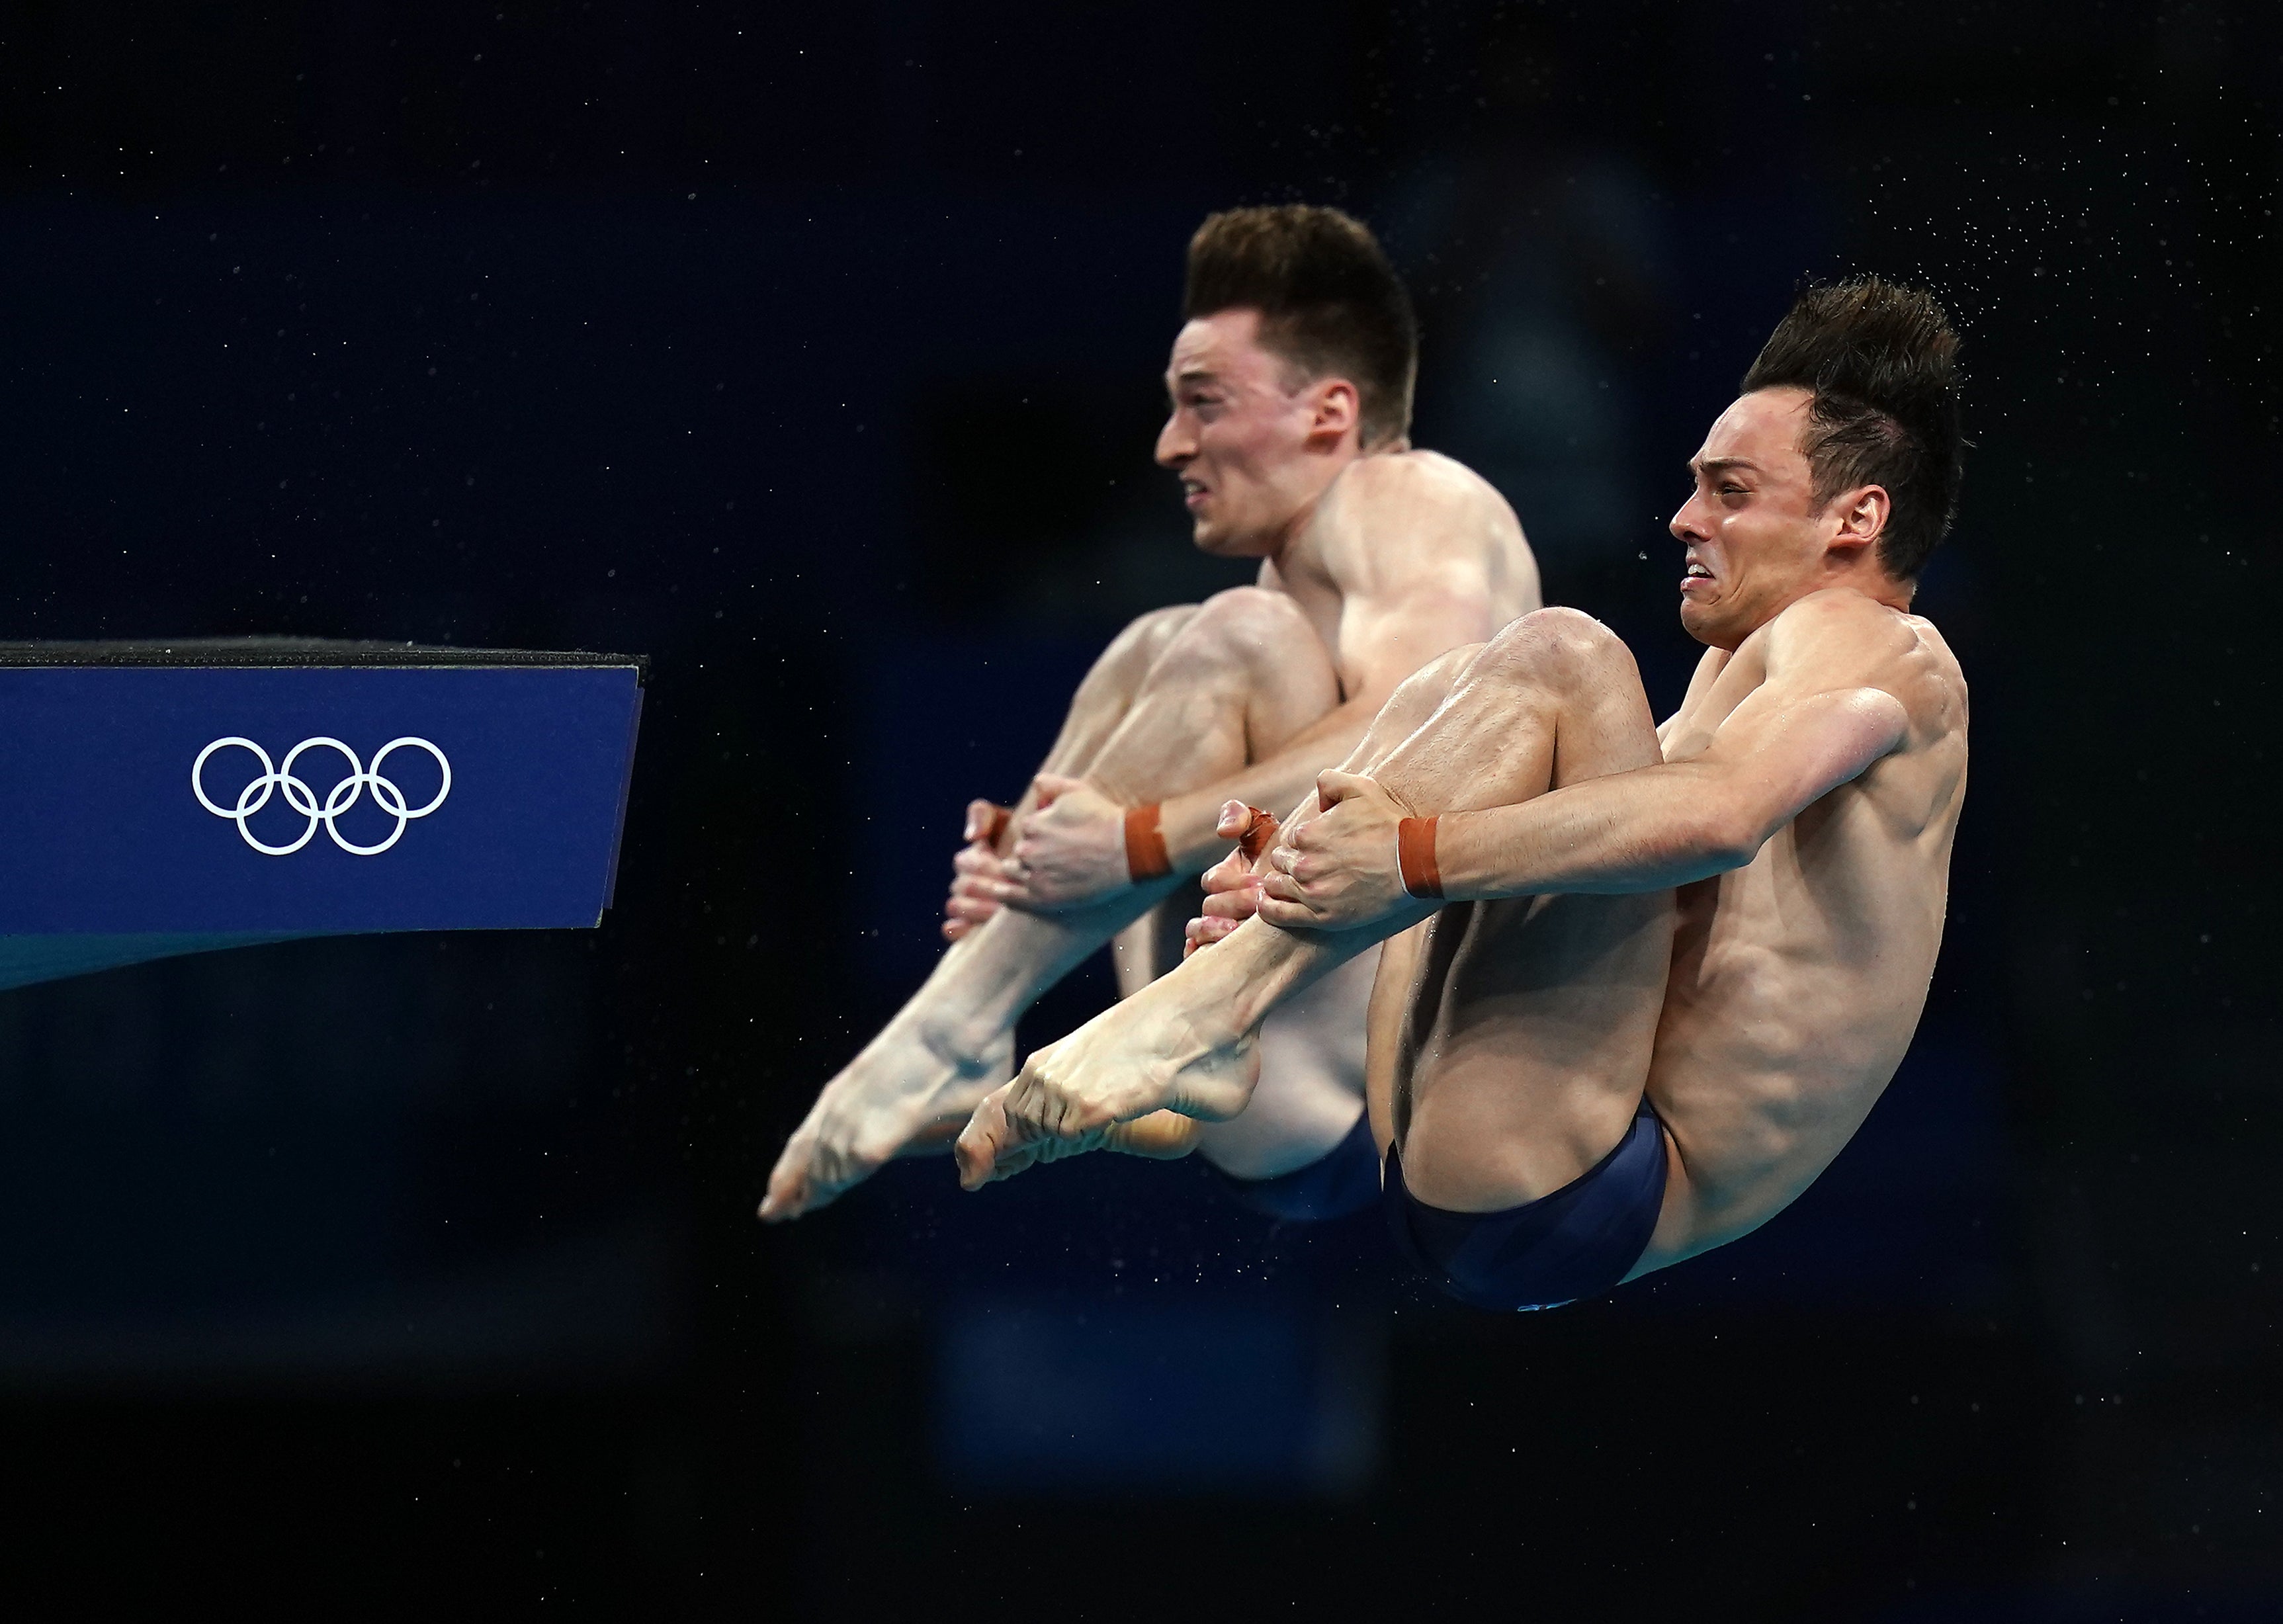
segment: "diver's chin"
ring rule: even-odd
[[[1684,598],[1679,607],[1679,618],[1684,630],[1695,640],[1709,647],[1724,649],[1733,651],[1736,642],[1723,635],[1722,618],[1709,607]]]

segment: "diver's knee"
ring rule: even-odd
[[[1469,668],[1469,677],[1538,684],[1557,683],[1605,668],[1615,660],[1631,664],[1631,657],[1621,640],[1603,624],[1578,610],[1558,606],[1541,609],[1511,621],[1478,649]]]
[[[1200,612],[1200,604],[1186,603],[1167,606],[1143,613],[1130,622],[1111,642],[1111,653],[1137,653],[1146,665],[1164,652]]]
[[[1266,647],[1287,647],[1297,640],[1316,641],[1313,628],[1289,594],[1256,587],[1239,587],[1225,590],[1206,600],[1182,630],[1179,640],[1185,648],[1211,649],[1249,654]]]

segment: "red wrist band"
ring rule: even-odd
[[[1150,804],[1130,810],[1126,816],[1124,828],[1126,851],[1131,882],[1137,883],[1163,877],[1171,873],[1170,857],[1160,828],[1161,804]]]
[[[1404,891],[1414,899],[1441,900],[1444,895],[1436,854],[1436,816],[1402,819],[1399,825],[1399,871]]]
[[[1251,816],[1247,829],[1238,841],[1239,848],[1248,860],[1257,861],[1274,842],[1280,830],[1279,820],[1263,809],[1247,804],[1247,810]]]

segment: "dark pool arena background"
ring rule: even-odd
[[[0,1559],[0,1599],[27,1616],[213,1593],[297,1607],[705,1617],[1510,1614],[1891,1620],[2269,1619],[2279,1601],[2274,1006],[2270,472],[2279,463],[2279,19],[2271,5],[1485,4],[1058,8],[1017,0],[770,11],[706,3],[451,8],[393,0],[203,8],[36,3],[0,19],[0,640],[324,637],[651,657],[614,899],[599,929],[377,933],[206,953],[0,994],[0,1480],[19,1513]],[[1194,552],[1151,447],[1187,235],[1210,208],[1290,198],[1342,203],[1375,223],[1418,295],[1425,333],[1416,438],[1481,468],[1516,502],[1557,600],[1616,626],[1670,704],[1695,652],[1673,623],[1670,516],[1687,457],[1801,278],[1872,268],[1937,287],[1965,333],[1970,457],[1958,529],[1921,593],[1973,682],[1975,759],[1943,960],[1913,1055],[1855,1143],[1795,1208],[1746,1241],[1596,1303],[1508,1321],[1443,1304],[1394,1268],[1374,1224],[1280,1229],[1230,1206],[1201,1169],[1095,1158],[967,1198],[923,1159],[787,1231],[752,1222],[764,1173],[814,1090],[924,974],[964,801],[1016,793],[1090,655],[1131,615],[1239,579]],[[456,772],[450,799],[382,857],[258,855],[180,787],[183,838],[277,870],[429,861],[475,783]],[[308,715],[170,739],[340,737],[362,752],[421,726]],[[1050,1039],[1110,996],[1098,967],[1039,1010],[1025,1041]]]

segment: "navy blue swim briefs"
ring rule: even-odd
[[[1548,1308],[1601,1294],[1619,1283],[1639,1261],[1655,1230],[1665,1186],[1667,1166],[1663,1123],[1645,1099],[1626,1134],[1597,1165],[1565,1186],[1523,1206],[1484,1213],[1456,1213],[1429,1205],[1414,1198],[1405,1186],[1398,1151],[1389,1147],[1384,1177],[1383,1204],[1399,1248],[1450,1294],[1476,1307],[1501,1311]]]
[[[1214,1169],[1238,1200],[1256,1210],[1282,1221],[1324,1221],[1364,1209],[1380,1197],[1381,1168],[1367,1112],[1360,1111],[1355,1125],[1334,1148],[1317,1160],[1285,1174],[1264,1179],[1243,1179]]]

